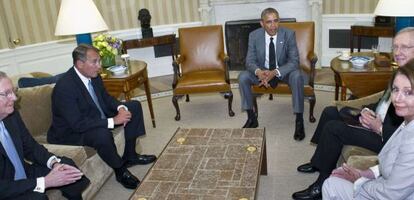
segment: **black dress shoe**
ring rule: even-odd
[[[145,155],[137,154],[133,156],[128,156],[127,158],[123,158],[124,162],[125,160],[125,165],[127,168],[130,167],[137,165],[145,165],[154,162],[156,160],[156,156],[154,155]]]
[[[294,138],[295,140],[300,141],[304,139],[305,137],[304,126],[303,121],[297,121],[295,125],[295,129]]]
[[[258,121],[257,118],[248,118],[246,122],[242,128],[257,128],[259,124],[258,125]]]
[[[317,183],[313,183],[315,184],[310,185],[307,189],[293,193],[292,196],[293,199],[298,200],[317,200],[322,198],[321,187],[321,185]]]
[[[303,164],[298,167],[297,166],[297,171],[304,173],[313,173],[317,171],[319,171],[319,170],[311,165],[311,163],[307,163]]]
[[[121,175],[117,176],[116,175],[116,180],[120,183],[126,188],[131,189],[136,189],[140,182],[138,178],[133,175],[127,170],[125,170]]]

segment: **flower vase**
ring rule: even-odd
[[[115,65],[116,63],[115,59],[115,55],[106,55],[102,57],[101,60],[101,65],[103,68],[107,68]]]

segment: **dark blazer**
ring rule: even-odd
[[[21,118],[19,113],[16,110],[15,112],[6,117],[3,121],[13,141],[22,163],[25,163],[23,159],[47,168],[47,160],[54,155],[47,151],[48,150],[35,141],[27,129]],[[13,165],[9,159],[3,147],[0,142],[0,199],[9,198],[33,191],[36,185],[36,177],[28,177],[27,179],[16,181],[14,179],[15,170]],[[25,164],[25,169],[27,172],[31,165]]]
[[[52,124],[48,132],[47,139],[49,143],[67,144],[76,145],[82,145],[81,141],[82,133],[84,133],[97,128],[103,128],[107,129],[107,119],[101,119],[99,111],[88,92],[88,91],[73,67],[72,67],[60,78],[55,87],[52,94],[52,109],[53,115],[52,120]],[[106,92],[101,78],[99,75],[91,80],[99,102],[105,114],[108,118],[115,116],[117,113],[117,107],[122,104]]]
[[[291,30],[287,29],[283,27],[279,27],[277,33],[276,50],[277,62],[282,79],[284,76],[292,71],[299,69],[299,55],[296,42],[295,32]],[[248,52],[246,58],[246,64],[247,70],[254,74],[257,68],[264,69],[266,48],[265,45],[265,31],[263,28],[259,28],[249,34]]]

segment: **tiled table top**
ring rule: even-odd
[[[238,200],[254,200],[256,192],[260,173],[266,173],[266,164],[265,133],[264,129],[191,129],[179,128],[161,154],[157,161],[145,177],[143,181],[131,197],[133,200],[215,200],[219,199]]]

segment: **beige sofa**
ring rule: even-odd
[[[36,140],[47,148],[51,152],[59,156],[65,156],[74,160],[77,165],[90,180],[91,183],[82,195],[84,199],[91,199],[99,190],[113,172],[111,168],[103,162],[93,149],[87,147],[60,145],[47,144],[46,139],[46,134],[51,122],[52,113],[51,112],[51,96],[54,85],[44,85],[28,88],[20,88],[17,93],[19,98],[16,105],[28,129]],[[124,136],[122,127],[114,130],[114,140],[119,152],[123,152],[124,144]],[[59,190],[51,190],[47,192],[49,199],[65,199],[61,194]],[[43,76],[48,75],[41,73],[34,73],[30,74],[13,77],[11,78],[15,86],[17,86],[17,80],[23,76],[27,77],[30,76]]]
[[[349,145],[345,145],[343,148],[342,153],[338,161],[338,165],[340,165],[344,162],[359,169],[366,169],[379,163],[376,155],[377,154],[365,148]],[[356,108],[362,108],[362,106],[378,102],[384,92],[379,92],[369,96],[354,100],[342,101],[336,101],[335,104],[339,109],[345,106]]]

